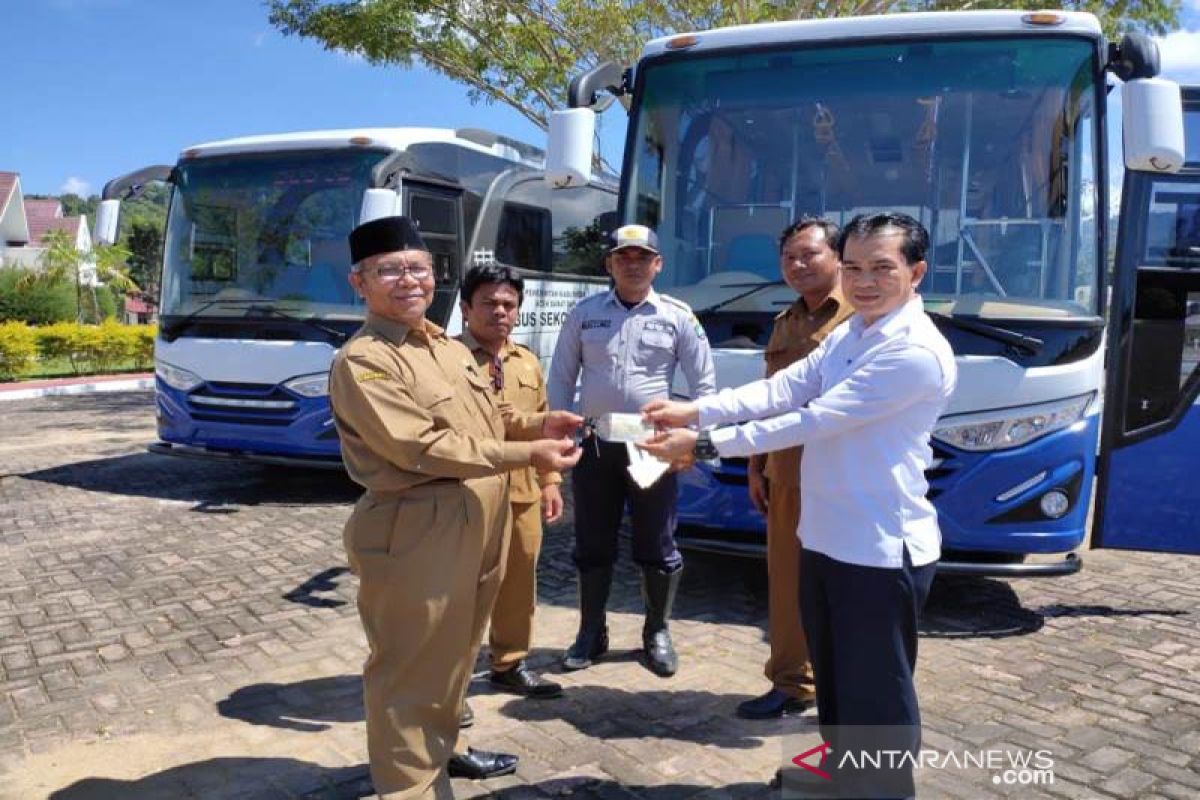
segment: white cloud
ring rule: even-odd
[[[267,33],[265,32],[259,32],[254,36],[253,41],[253,46],[256,48],[260,48],[263,46]]]
[[[88,197],[92,192],[90,183],[80,177],[72,176],[66,179],[59,189],[60,194],[75,194],[81,197]]]
[[[1160,51],[1163,76],[1183,83],[1200,84],[1200,30],[1195,31],[1175,31],[1157,40]],[[1193,0],[1193,4],[1200,3],[1200,0]]]

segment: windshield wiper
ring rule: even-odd
[[[162,335],[165,340],[172,341],[195,321],[200,314],[216,305],[231,305],[235,306],[258,301],[217,298],[204,303],[178,320],[168,323],[164,323],[162,327]]]
[[[783,279],[761,283],[748,283],[728,284],[717,287],[723,289],[733,289],[751,287],[749,290],[724,299],[693,313],[698,317],[711,314],[737,301],[753,295],[767,288],[772,288],[785,285]]]
[[[245,316],[249,317],[253,314],[259,314],[272,315],[285,320],[304,324],[328,334],[340,344],[344,343],[350,338],[350,334],[332,327],[323,324],[311,317],[301,317],[288,313],[270,305],[252,305],[247,308]]]
[[[955,316],[933,311],[927,311],[928,316],[936,321],[1006,344],[1030,355],[1038,355],[1044,345],[1044,341],[1038,338],[1029,336],[975,319]]]

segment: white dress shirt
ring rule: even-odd
[[[953,392],[957,371],[951,347],[924,312],[921,298],[916,298],[867,327],[858,314],[833,331],[811,355],[768,378],[697,400],[701,428],[747,420],[745,424],[712,430],[711,438],[721,456],[734,457],[803,445],[799,534],[805,547],[843,562],[872,567],[901,568],[905,546],[915,567],[930,563],[940,557],[940,536],[935,508],[925,497],[928,486],[924,473],[931,463],[930,432]]]

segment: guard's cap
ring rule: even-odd
[[[361,224],[352,230],[349,236],[351,263],[356,264],[369,257],[384,253],[406,250],[416,250],[429,251],[415,225],[407,216],[390,216],[375,219]]]
[[[647,250],[659,254],[657,235],[651,228],[641,225],[627,225],[619,228],[611,235],[613,244],[608,252],[614,252],[618,250],[630,247],[635,247]]]

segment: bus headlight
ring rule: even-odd
[[[291,379],[283,384],[284,388],[302,396],[312,398],[328,395],[328,372],[301,376]]]
[[[963,450],[976,452],[1007,449],[1023,445],[1049,434],[1070,426],[1083,417],[1095,395],[1094,391],[1054,402],[942,418],[932,433],[933,438],[947,445]]]
[[[203,383],[203,379],[190,371],[162,362],[156,362],[156,376],[169,386],[177,390],[186,392],[191,390]]]

